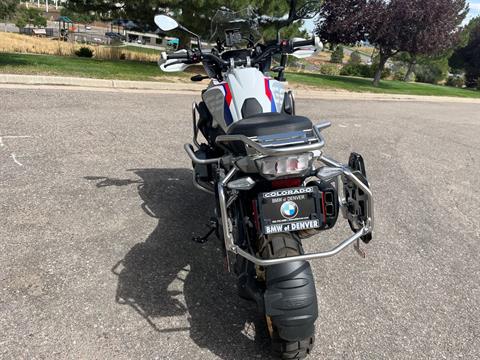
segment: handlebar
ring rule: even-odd
[[[268,57],[278,52],[285,54],[294,52],[296,48],[307,46],[315,46],[315,37],[309,40],[295,41],[289,41],[285,40],[273,45],[268,46],[261,54],[251,60],[252,65],[262,62]],[[203,53],[200,51],[193,51],[189,50],[187,52],[167,54],[167,60],[184,60],[191,64],[200,62],[204,60],[213,62],[224,68],[230,66],[230,62],[224,60],[218,56],[208,53]],[[247,65],[247,60],[235,60],[234,65],[238,66]]]
[[[315,46],[315,37],[313,37],[313,38],[309,40],[305,40],[293,42],[291,44],[293,49],[294,48],[306,46]]]
[[[185,60],[189,59],[189,55],[188,52],[184,52],[186,53],[177,53],[167,54],[167,59],[170,60],[176,59],[181,60],[185,59]]]

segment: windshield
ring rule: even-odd
[[[245,45],[249,41],[255,42],[260,39],[261,36],[259,24],[257,16],[251,8],[247,8],[239,11],[233,11],[226,8],[222,8],[216,12],[211,21],[211,34],[210,41],[213,42],[221,41],[225,46],[239,48]]]

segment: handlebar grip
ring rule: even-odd
[[[292,47],[294,48],[306,46],[315,46],[315,38],[313,38],[309,40],[297,41],[296,41],[292,43]]]
[[[185,59],[189,59],[189,54],[187,53],[175,53],[171,54],[167,54],[167,59],[170,60],[177,59],[181,60]]]

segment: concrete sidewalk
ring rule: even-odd
[[[206,87],[206,82],[197,83],[189,82],[175,82],[133,81],[67,77],[35,75],[0,74],[0,86],[7,87],[14,85],[20,85],[23,87],[32,87],[39,88],[47,86],[65,89],[85,90],[122,91],[138,91],[162,93],[198,93]],[[480,99],[434,96],[426,96],[395,94],[361,93],[338,90],[318,90],[317,88],[294,84],[290,84],[290,88],[294,90],[297,98],[311,99],[377,101],[405,101],[428,102],[475,103],[480,104]]]

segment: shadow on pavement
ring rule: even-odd
[[[192,185],[192,171],[184,169],[137,169],[132,171],[142,179],[114,179],[102,177],[85,177],[91,181],[97,181],[96,187],[136,185],[142,202],[141,206],[148,215],[158,219],[157,226],[146,240],[138,243],[111,270],[119,277],[115,302],[129,306],[144,318],[147,323],[156,331],[162,333],[171,333],[189,331],[190,337],[199,347],[207,349],[225,360],[259,358],[269,358],[269,345],[263,321],[257,313],[255,305],[239,298],[237,294],[235,276],[227,273],[224,269],[222,243],[213,235],[208,243],[201,245],[191,241],[192,235],[204,233],[207,229],[205,225],[213,214],[214,198],[197,190]],[[171,326],[171,317],[180,316],[176,326]],[[252,324],[256,331],[248,328],[245,324]]]

